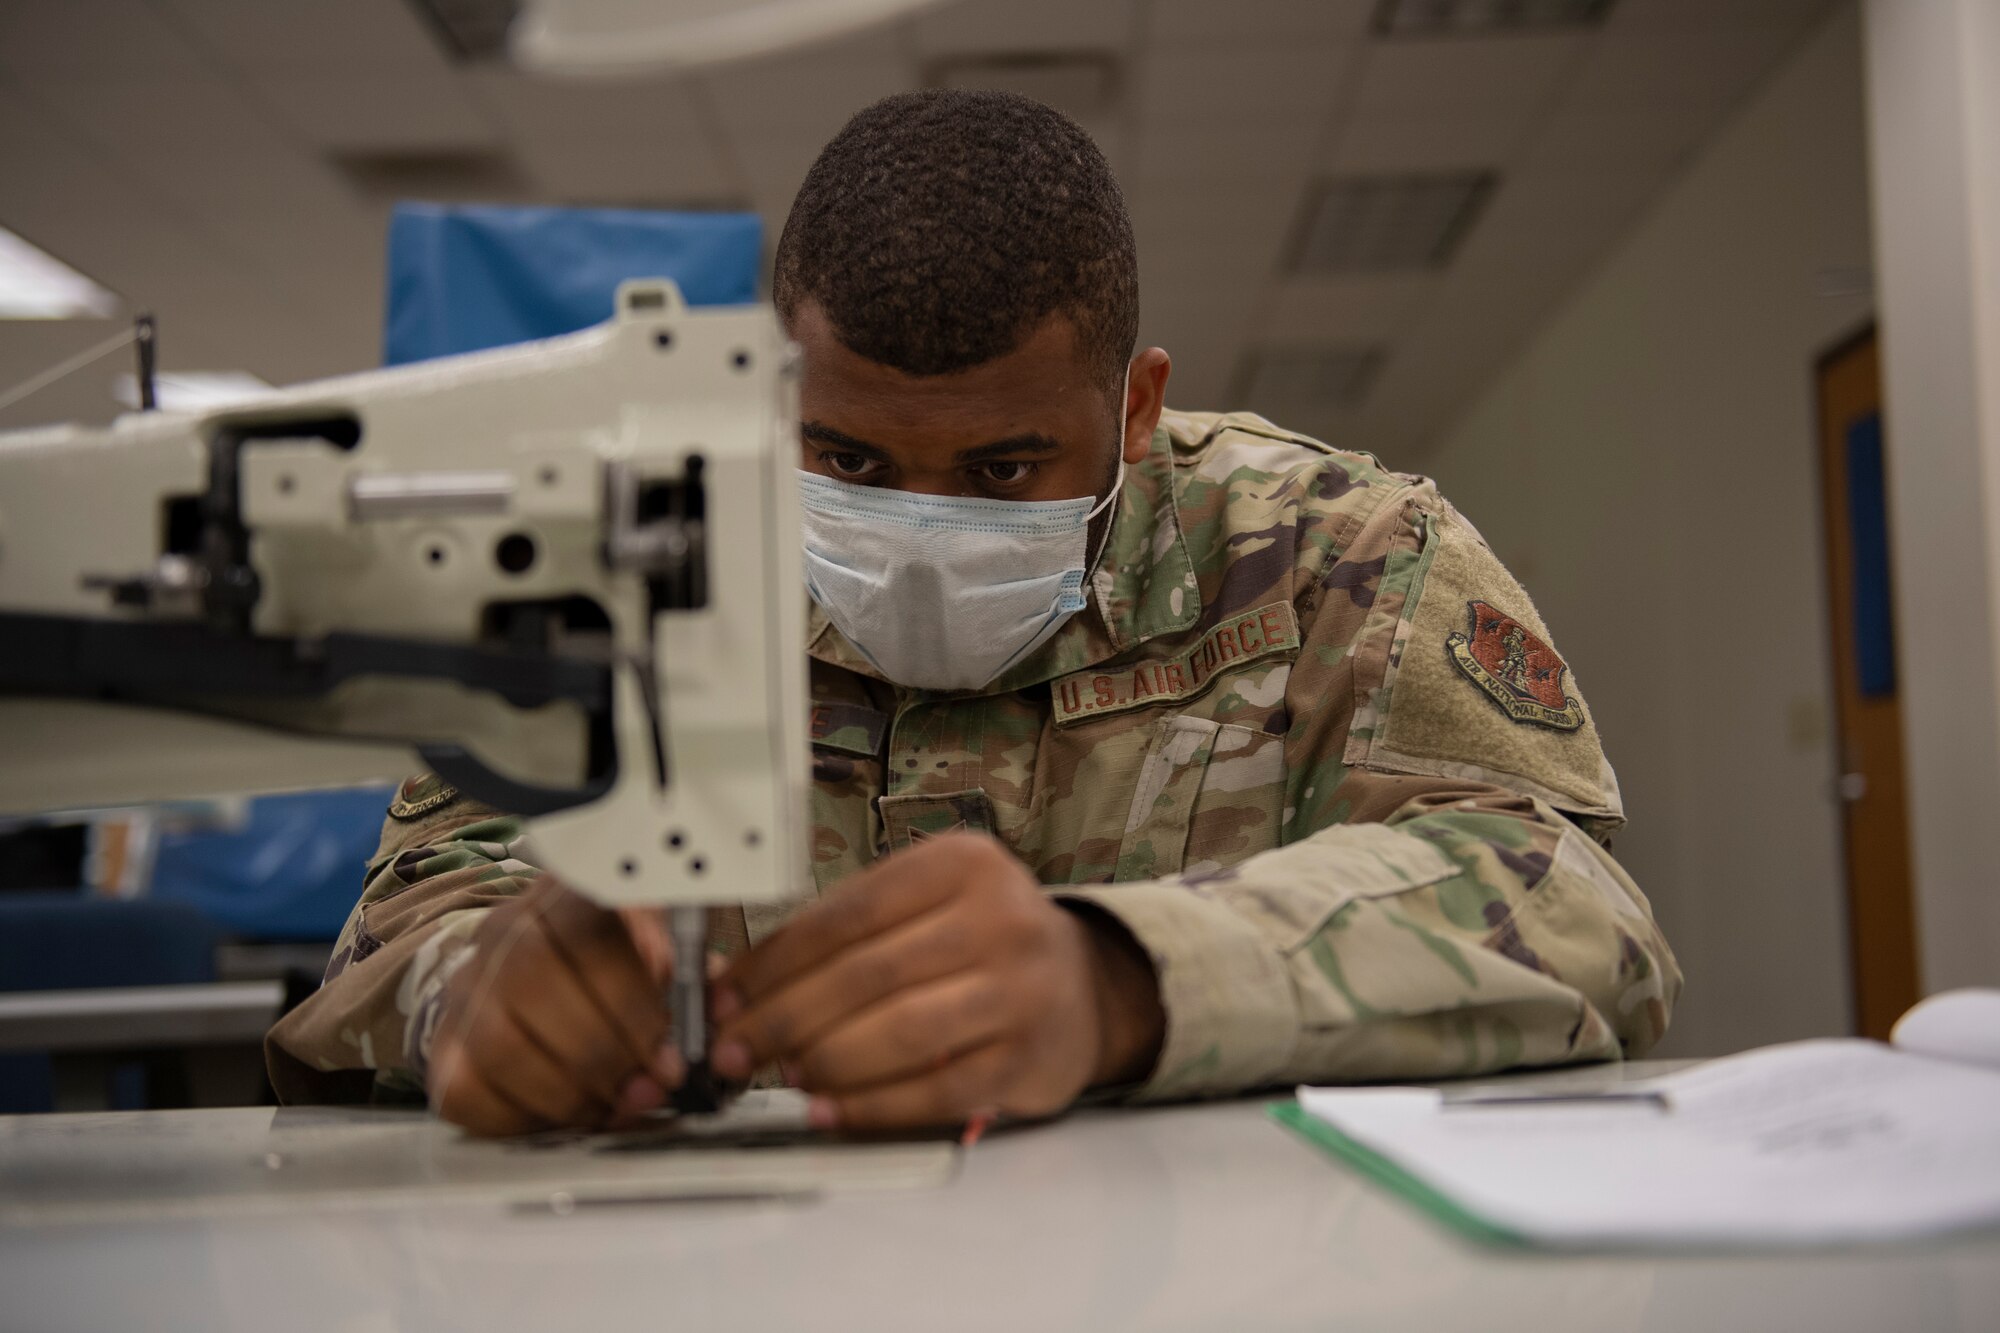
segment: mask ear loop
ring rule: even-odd
[[[1120,399],[1120,431],[1117,476],[1109,493],[1084,518],[1086,526],[1121,496],[1128,465],[1124,457],[1129,435],[1129,419],[1126,413],[1129,403],[1131,368],[1128,362]],[[1085,565],[1087,579],[1094,572],[1108,548],[1110,536],[1115,524],[1115,516],[1105,526],[1096,551],[1090,553]]]
[[[1086,526],[1115,502],[1120,497],[1127,467],[1123,459],[1121,451],[1118,473],[1110,492],[1085,517],[1084,522]],[[1085,564],[1086,578],[1094,571],[1108,548],[1110,536],[1116,520],[1114,515],[1113,520],[1107,521],[1098,542],[1097,550],[1090,553]]]

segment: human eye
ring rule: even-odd
[[[843,480],[858,481],[867,479],[877,466],[875,460],[856,452],[830,450],[819,451],[819,459],[830,475]]]
[[[1034,475],[1037,466],[1030,461],[1001,459],[980,464],[974,470],[979,480],[989,487],[996,489],[1008,489],[1017,488],[1024,484]]]

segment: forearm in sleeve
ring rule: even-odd
[[[491,906],[524,890],[542,872],[514,855],[519,822],[490,814],[423,829],[421,846],[403,846],[388,829],[383,850],[370,864],[365,888],[341,935],[321,988],[273,1027],[266,1040],[267,1067],[275,1090],[283,1102],[364,1100],[381,1087],[419,1094],[446,981],[472,957],[474,932]]]
[[[1662,1034],[1681,976],[1640,892],[1602,849],[1572,823],[1541,801],[1497,789],[1427,784],[1382,822],[1339,824],[1214,873],[1065,891],[1114,915],[1146,949],[1159,981],[1167,1031],[1154,1073],[1138,1094],[1149,1099],[1220,1093],[1276,1084],[1437,1078],[1642,1053]]]

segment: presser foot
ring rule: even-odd
[[[700,1060],[690,1065],[685,1079],[672,1095],[669,1104],[679,1114],[710,1114],[720,1111],[733,1090],[719,1080],[706,1060]]]

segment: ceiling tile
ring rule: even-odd
[[[1471,109],[1540,109],[1553,103],[1591,45],[1591,37],[1572,35],[1526,35],[1501,38],[1380,41],[1370,44],[1361,67],[1356,97],[1357,113],[1415,110],[1431,113]]]
[[[1606,20],[1606,31],[1694,31],[1703,29],[1755,27],[1759,26],[1804,28],[1839,7],[1843,0],[1618,0]]]
[[[1366,38],[1378,0],[1152,0],[1146,27],[1147,42],[1162,45],[1204,44],[1277,39],[1287,41],[1358,41]]]
[[[1304,342],[1321,341],[1388,342],[1400,335],[1434,296],[1444,280],[1433,274],[1386,274],[1292,279],[1280,282],[1255,332],[1260,342]]]
[[[982,52],[1079,49],[1124,50],[1130,47],[1136,21],[1136,0],[985,0],[963,0],[919,16],[911,26],[915,47],[925,57]]]
[[[475,68],[458,72],[457,79],[474,103],[509,133],[559,135],[577,138],[642,136],[656,132],[676,132],[700,120],[687,83],[669,79],[574,81],[535,78],[505,68]]]
[[[867,51],[821,58],[791,57],[736,66],[707,75],[701,80],[726,136],[779,136],[811,142],[815,152],[856,112],[885,96],[917,87],[915,64],[899,57]]]
[[[1278,184],[1249,185],[1192,181],[1180,188],[1140,185],[1125,192],[1133,219],[1142,275],[1157,272],[1175,283],[1209,274],[1234,286],[1258,285],[1276,270],[1279,253],[1293,226],[1298,205],[1297,192]]]
[[[138,74],[156,78],[206,71],[196,47],[143,0],[8,0],[0,6],[0,70],[37,82],[81,72],[104,74]]]
[[[159,0],[163,9],[212,54],[240,71],[300,69],[332,73],[378,75],[394,72],[443,74],[450,65],[427,27],[404,0]]]
[[[1519,159],[1543,113],[1527,106],[1494,107],[1479,113],[1433,114],[1375,112],[1354,117],[1340,127],[1321,163],[1328,171],[1355,174],[1411,174],[1471,170],[1504,170]]]
[[[475,147],[492,145],[499,138],[493,121],[450,79],[410,74],[343,75],[300,71],[259,70],[252,86],[290,127],[316,148],[346,151]]]
[[[1580,72],[1565,102],[1568,107],[1583,112],[1632,107],[1705,108],[1733,105],[1799,41],[1799,31],[1787,26],[1685,32],[1629,30],[1605,33],[1587,65]]]
[[[517,158],[540,195],[561,203],[612,206],[747,207],[746,184],[726,166],[696,126],[686,126],[679,133],[664,132],[645,137],[628,136],[616,138],[539,135],[518,140]]]
[[[1320,131],[1355,66],[1359,46],[1323,43],[1301,46],[1267,45],[1200,51],[1174,49],[1147,52],[1137,70],[1135,110],[1143,132],[1159,127],[1209,127],[1256,128],[1310,138]]]
[[[1137,133],[1137,145],[1125,183],[1128,189],[1158,186],[1198,186],[1244,183],[1261,186],[1282,185],[1294,196],[1301,187],[1316,144],[1313,134],[1275,134],[1265,127],[1232,124],[1226,121],[1205,127],[1181,126],[1142,126]]]
[[[23,85],[28,96],[93,141],[112,149],[151,154],[186,147],[234,145],[247,150],[290,151],[272,125],[269,111],[239,86],[200,76],[92,75]]]
[[[1532,137],[1523,160],[1529,171],[1619,168],[1642,162],[1671,167],[1683,161],[1715,130],[1724,113],[1721,107],[1660,107],[1587,111],[1563,106],[1544,121]]]

